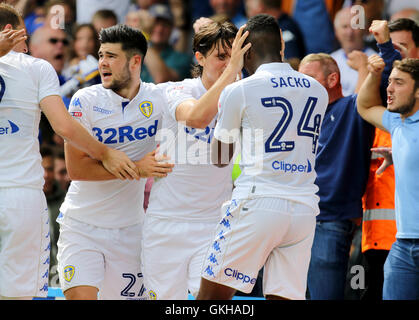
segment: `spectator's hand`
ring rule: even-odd
[[[393,42],[393,47],[400,52],[400,53],[402,57],[403,60],[404,58],[408,57],[408,51],[406,47],[399,43]]]
[[[132,180],[134,179],[139,180],[140,177],[136,166],[128,157],[125,153],[119,150],[114,149],[110,148],[107,148],[107,151],[102,159],[102,163],[105,168],[106,169],[115,176],[120,179],[123,180],[127,179]]]
[[[384,160],[380,167],[377,169],[376,174],[380,174],[384,172],[386,169],[388,167],[393,164],[392,152],[392,148],[390,147],[379,147],[375,148],[371,148],[371,151],[383,156]]]
[[[388,26],[388,21],[384,20],[373,20],[369,29],[369,32],[372,33],[377,43],[381,44],[389,41],[390,39],[390,34]]]
[[[139,23],[139,29],[142,31],[148,41],[153,29],[153,28],[155,24],[155,19],[147,10],[141,9],[138,11]]]
[[[384,61],[379,55],[375,54],[372,54],[368,59],[368,71],[374,75],[377,76],[381,75],[381,74],[383,71],[385,66],[385,62]]]
[[[368,57],[364,52],[356,50],[354,50],[348,54],[347,64],[353,69],[357,71],[358,71],[363,68],[367,69],[368,65]]]
[[[141,178],[156,177],[165,177],[171,172],[174,164],[163,162],[169,160],[168,156],[157,155],[157,150],[152,150],[154,151],[147,153],[141,160],[134,162],[137,167]]]
[[[202,27],[214,21],[210,18],[202,17],[195,21],[193,25],[193,29],[196,35],[200,29]]]
[[[27,37],[25,29],[17,30],[16,30],[9,28],[4,28],[0,33],[0,56],[2,56],[6,54],[16,46],[19,42],[24,41],[28,38]]]
[[[243,25],[238,31],[232,45],[231,56],[230,60],[227,66],[227,68],[231,68],[233,72],[237,75],[237,74],[241,74],[241,71],[243,67],[244,61],[244,54],[248,51],[251,46],[251,42],[247,43],[243,48],[243,44],[249,33],[247,30],[243,35],[243,31],[246,26],[247,25]]]

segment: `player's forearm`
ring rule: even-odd
[[[83,156],[77,155],[79,151],[74,151],[74,147],[67,144],[66,142],[65,147],[66,166],[70,179],[76,181],[99,181],[112,180],[117,179],[114,175],[107,171],[103,166],[100,161],[93,159],[88,156]]]
[[[205,128],[213,119],[216,115],[218,111],[218,100],[224,88],[228,85],[232,83],[236,80],[237,74],[232,68],[227,67],[223,73],[220,77],[212,86],[200,99],[196,101],[188,116],[187,124],[196,128]]]

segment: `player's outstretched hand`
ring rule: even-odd
[[[15,30],[6,28],[0,32],[0,57],[6,54],[11,50],[12,50],[15,45],[22,41],[26,41],[27,37],[25,29]]]
[[[170,159],[166,156],[162,155],[157,155],[157,150],[152,150],[154,151],[148,153],[140,160],[135,162],[139,172],[141,178],[156,177],[166,177],[168,173],[172,171],[174,164],[164,162]]]
[[[377,76],[377,75],[381,75],[385,67],[385,63],[383,59],[378,55],[376,54],[372,54],[368,59],[368,68],[369,72]]]
[[[140,177],[136,165],[128,157],[125,153],[119,150],[108,148],[102,161],[103,166],[111,173],[119,179],[123,180],[127,179],[132,180],[134,179],[139,180]]]
[[[380,167],[377,169],[376,174],[380,174],[384,172],[386,169],[388,167],[393,164],[392,152],[392,148],[390,147],[379,147],[375,148],[371,148],[371,151],[377,153],[382,156],[383,156],[384,160]]]
[[[243,44],[247,37],[249,33],[247,30],[244,34],[243,31],[246,26],[247,25],[243,25],[238,31],[232,45],[231,56],[228,66],[229,67],[230,67],[232,71],[235,75],[240,73],[243,67],[244,61],[244,54],[248,51],[251,46],[251,42],[247,43],[243,48]]]

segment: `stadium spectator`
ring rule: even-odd
[[[118,23],[118,19],[114,11],[107,9],[103,9],[95,12],[89,22],[93,25],[97,33],[99,34],[102,28],[107,28],[115,25]]]
[[[395,181],[395,213],[397,230],[396,240],[391,247],[384,266],[383,300],[419,300],[418,286],[419,282],[417,259],[419,232],[419,225],[417,217],[417,208],[419,208],[417,193],[419,182],[418,172],[416,168],[419,158],[417,143],[419,131],[419,58],[406,58],[400,61],[396,61],[391,72],[387,89],[387,108],[381,105],[379,88],[381,80],[381,75],[386,65],[385,61],[377,55],[369,57],[369,74],[361,88],[357,101],[359,114],[366,120],[377,127],[390,133],[392,142],[392,154],[394,163]]]
[[[334,21],[334,27],[336,38],[337,38],[341,48],[331,53],[331,55],[337,63],[340,71],[341,79],[342,92],[344,96],[348,96],[357,92],[357,83],[362,83],[362,81],[358,81],[358,75],[364,79],[365,79],[367,72],[367,62],[368,56],[376,53],[373,49],[366,47],[364,41],[365,28],[353,24],[354,15],[351,11],[351,7],[346,7],[337,12]],[[360,73],[364,73],[365,74],[357,75]]]
[[[246,8],[246,13],[249,18],[262,13],[270,14],[275,17],[282,31],[282,35],[285,42],[285,58],[291,65],[294,69],[298,69],[299,62],[305,55],[304,39],[298,26],[292,18],[282,11],[281,6],[281,1],[263,0],[245,0]]]
[[[319,207],[321,212],[317,217],[316,231],[311,252],[311,258],[308,276],[308,290],[310,299],[316,300],[343,299],[348,265],[349,254],[355,228],[361,222],[362,214],[362,197],[364,193],[368,176],[371,153],[370,149],[373,141],[374,128],[360,117],[356,110],[356,95],[343,96],[339,70],[337,63],[329,54],[310,54],[303,59],[299,67],[299,71],[316,79],[326,88],[329,96],[329,101],[319,138],[319,146],[315,166],[317,175],[316,184],[319,188],[318,194],[320,198]],[[340,163],[336,168],[335,163]]]
[[[94,15],[97,11],[103,11],[101,10],[111,11],[114,13],[116,20],[114,24],[123,23],[131,5],[131,0],[117,0],[119,1],[111,0],[76,0],[76,20],[77,24],[91,23]],[[100,28],[96,30],[100,33]],[[112,26],[108,24],[107,27]]]
[[[147,55],[144,60],[144,65],[141,72],[141,79],[146,82],[160,83],[170,81],[178,81],[190,77],[190,71],[192,64],[192,55],[179,52],[175,50],[169,41],[173,28],[173,16],[168,5],[157,4],[150,7],[147,11],[143,10],[140,12],[141,16],[139,29],[148,34],[150,46]]]
[[[244,14],[241,9],[242,9],[242,2],[239,0],[209,0],[210,5],[213,10],[214,14],[223,14],[227,15],[231,22],[235,24],[238,28],[245,24],[247,20],[246,16]]]

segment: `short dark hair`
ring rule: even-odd
[[[123,24],[119,24],[101,30],[99,36],[99,40],[101,44],[106,43],[121,43],[122,49],[126,54],[129,59],[135,54],[140,54],[143,58],[146,54],[147,50],[147,42],[143,34],[140,30],[133,28]]]
[[[210,23],[201,27],[200,29],[195,35],[193,39],[193,53],[199,52],[205,56],[209,53],[212,48],[218,48],[213,45],[217,46],[221,45],[224,49],[232,47],[232,43],[235,37],[238,30],[236,26],[229,21],[219,22],[214,21]],[[202,76],[202,67],[199,65],[195,65],[192,71],[192,75],[195,77]]]
[[[257,56],[262,57],[269,56],[273,58],[278,59],[282,61],[281,57],[282,43],[281,33],[280,28],[276,20],[273,16],[266,14],[259,14],[247,20],[246,26],[243,32],[249,31],[249,34],[245,41],[244,45],[249,42],[252,44],[251,49]]]
[[[0,3],[0,31],[4,29],[4,28],[7,24],[11,24],[13,29],[16,29],[19,25],[23,23],[23,20],[21,14],[12,6],[8,4],[4,3]]]
[[[403,72],[409,73],[414,81],[415,81],[415,86],[414,90],[416,91],[419,87],[419,59],[415,58],[406,58],[402,60],[397,60],[393,63],[393,67]]]
[[[45,144],[40,147],[40,153],[42,158],[47,157],[49,157],[48,156],[53,158],[54,157],[54,153],[52,147],[48,145]]]
[[[395,20],[388,23],[388,25],[390,33],[392,32],[399,31],[410,31],[416,47],[419,47],[419,27],[417,23],[414,20],[406,18],[402,18]]]

